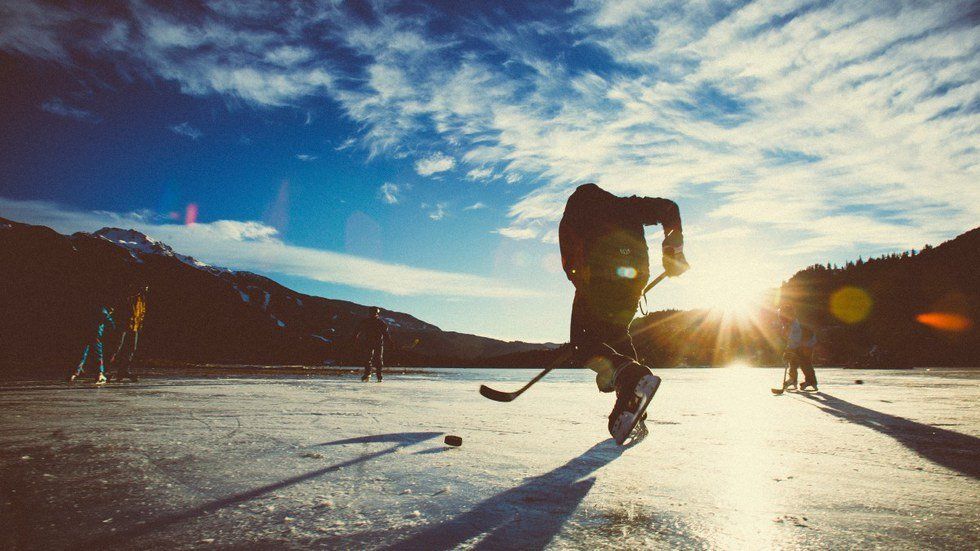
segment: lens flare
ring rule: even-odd
[[[638,273],[636,269],[632,267],[626,266],[622,266],[617,268],[616,272],[618,277],[629,279],[635,279]]]
[[[850,324],[854,324],[863,321],[871,312],[873,301],[869,294],[862,289],[856,287],[846,286],[834,292],[830,298],[830,310],[835,317],[844,322]]]
[[[964,332],[972,326],[972,320],[963,315],[945,312],[930,312],[918,315],[916,318],[918,322],[938,330],[953,332]]]
[[[189,226],[195,224],[197,220],[198,214],[198,206],[194,203],[189,203],[186,208],[185,213],[185,224]]]

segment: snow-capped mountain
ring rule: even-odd
[[[146,357],[193,362],[286,364],[359,363],[351,340],[357,323],[368,315],[369,306],[302,294],[257,274],[212,266],[175,251],[168,245],[131,229],[105,228],[93,233],[77,233],[67,237],[42,226],[33,226],[0,219],[0,312],[0,334],[5,337],[3,360],[17,362],[71,362],[94,327],[93,314],[102,305],[122,305],[131,287],[149,284],[148,311],[141,345]],[[395,359],[401,363],[417,365],[460,365],[503,354],[546,348],[550,346],[506,341],[446,331],[407,314],[382,309],[382,315],[390,325],[397,344],[407,345],[419,339],[418,345]]]

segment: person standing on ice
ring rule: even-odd
[[[618,444],[622,444],[645,417],[645,411],[662,380],[637,361],[629,330],[650,273],[648,250],[643,226],[661,224],[666,235],[662,245],[662,262],[667,275],[675,278],[690,268],[683,254],[683,235],[678,205],[669,199],[641,197],[618,197],[591,183],[579,186],[568,199],[559,227],[559,239],[563,268],[576,290],[571,315],[570,347],[571,361],[577,365],[584,365],[596,372],[596,383],[601,392],[616,392],[616,401],[608,422],[608,430]]]
[[[781,308],[780,314],[785,323],[784,328],[786,335],[786,349],[784,353],[784,359],[789,365],[788,376],[783,385],[784,390],[790,387],[797,388],[798,369],[803,372],[804,380],[799,390],[804,390],[809,386],[813,391],[817,391],[817,381],[812,364],[813,350],[816,344],[816,333],[808,326],[801,322],[793,305],[789,304]]]
[[[100,312],[100,316],[96,332],[94,336],[94,340],[85,345],[80,362],[70,375],[68,380],[69,384],[73,383],[82,373],[90,352],[94,351],[98,359],[99,365],[99,373],[96,385],[102,385],[106,383],[104,352],[104,345],[103,341],[106,325],[111,325],[114,330],[116,326],[112,316],[113,312],[112,308],[108,306],[102,306]]]
[[[365,368],[361,380],[366,382],[370,377],[371,369],[373,364],[375,370],[377,381],[382,382],[383,353],[385,345],[391,346],[392,341],[387,323],[380,318],[381,310],[377,307],[371,307],[371,316],[360,323],[354,340],[363,348],[366,359]]]
[[[117,349],[110,362],[113,371],[112,379],[119,382],[124,378],[129,378],[134,382],[138,381],[138,373],[133,361],[138,346],[139,338],[146,312],[146,295],[149,289],[146,285],[138,288],[128,299],[129,313],[129,319],[125,330],[121,336]],[[116,367],[117,358],[123,362],[121,368]],[[129,347],[127,352],[123,354],[123,350],[127,343]]]

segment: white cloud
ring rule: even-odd
[[[197,140],[203,136],[203,132],[193,126],[187,121],[170,126],[171,131],[179,135],[189,138],[193,140]]]
[[[264,59],[270,63],[281,66],[288,67],[303,63],[313,58],[314,54],[309,48],[289,45],[281,45],[266,53]]]
[[[517,27],[487,34],[495,52],[523,70],[520,80],[482,59],[479,53],[452,58],[431,35],[422,39],[427,47],[413,55],[386,49],[377,34],[366,52],[375,60],[368,68],[373,84],[340,103],[371,129],[364,136],[377,152],[397,147],[410,132],[434,131],[448,144],[458,145],[473,177],[489,166],[500,166],[510,184],[533,174],[542,184],[519,200],[509,212],[514,220],[502,235],[551,240],[565,198],[577,184],[594,180],[615,193],[675,197],[682,203],[715,204],[709,220],[761,229],[777,225],[785,229],[783,247],[819,255],[840,250],[840,244],[890,248],[909,241],[939,241],[972,226],[980,212],[978,176],[975,100],[980,84],[968,77],[979,69],[971,51],[974,28],[956,21],[968,3],[899,5],[883,11],[873,5],[838,1],[818,5],[756,2],[736,8],[714,3],[669,4],[638,1],[577,5],[581,36],[634,70],[603,75],[575,70],[537,54],[532,40]],[[846,213],[848,224],[821,223]],[[930,216],[918,214],[930,205]]]
[[[493,169],[480,167],[481,168],[475,168],[469,171],[468,171],[466,175],[467,179],[475,181],[480,180],[484,180],[490,178],[493,174]]]
[[[477,202],[473,204],[463,208],[464,211],[479,210],[487,208],[487,205],[482,202]]]
[[[426,157],[415,162],[415,169],[418,174],[424,176],[429,176],[438,173],[448,171],[453,169],[455,165],[455,159],[440,152],[436,152]]]
[[[71,106],[63,102],[60,98],[54,97],[41,104],[41,109],[46,112],[60,116],[87,122],[99,122],[100,118],[87,110]]]
[[[342,151],[348,149],[352,147],[357,143],[355,138],[346,138],[341,144],[334,148],[336,152],[337,151]]]
[[[383,201],[388,204],[395,204],[399,202],[401,193],[400,187],[396,184],[387,182],[380,186],[379,190],[379,194],[382,200]]]
[[[525,228],[515,227],[507,227],[503,228],[499,228],[493,232],[509,238],[517,240],[525,240],[534,239],[539,236],[539,232],[531,228],[523,227]]]
[[[315,161],[318,157],[314,155],[306,154],[296,154],[295,157],[299,160],[307,162]]]
[[[12,24],[0,25],[0,50],[71,64],[64,42],[69,25],[83,20],[100,39],[72,43],[89,54],[124,58],[150,78],[174,81],[188,94],[220,94],[262,106],[287,105],[312,98],[331,98],[360,129],[355,141],[371,154],[400,158],[421,151],[449,151],[418,160],[416,170],[425,177],[454,169],[458,161],[474,179],[491,169],[511,184],[523,179],[535,183],[510,209],[511,222],[501,235],[550,240],[565,199],[576,184],[594,180],[614,193],[669,196],[701,213],[692,221],[706,226],[743,225],[761,231],[778,226],[783,237],[778,247],[817,257],[841,250],[841,246],[894,247],[907,242],[936,242],[971,227],[980,216],[980,138],[976,98],[980,96],[974,3],[968,1],[875,3],[845,1],[657,2],[653,0],[577,1],[562,22],[520,21],[491,27],[476,20],[466,34],[483,38],[477,44],[450,33],[432,34],[424,15],[399,15],[376,3],[370,24],[333,4],[298,8],[297,17],[275,18],[271,25],[254,25],[263,9],[214,8],[215,16],[193,23],[142,3],[132,5],[133,18],[112,20],[25,0],[11,0],[2,9]],[[593,72],[541,45],[541,37],[559,34],[582,47],[602,49],[614,62]],[[341,69],[309,42],[311,31],[354,52],[359,60],[354,69]]]
[[[44,5],[30,1],[18,0],[6,0],[0,7],[0,50],[16,52],[33,57],[65,63],[69,61],[69,56],[63,44],[61,34],[62,26],[76,19],[77,15],[65,8],[52,5]]]
[[[434,270],[381,262],[341,253],[291,245],[281,240],[276,229],[259,222],[226,220],[188,225],[169,224],[156,222],[144,213],[83,212],[65,209],[55,204],[38,201],[22,201],[0,198],[0,216],[16,221],[49,226],[59,232],[94,231],[105,226],[133,228],[170,245],[177,251],[213,265],[268,274],[283,274],[317,281],[406,296],[420,295],[507,298],[537,296],[536,292],[475,275]]]
[[[437,221],[442,220],[447,214],[446,208],[448,204],[441,202],[435,205],[431,209],[427,216],[432,220]]]

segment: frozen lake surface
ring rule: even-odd
[[[103,388],[24,382],[0,387],[0,547],[7,549],[260,547],[362,549],[614,549],[665,548],[744,549],[798,548],[977,549],[980,538],[980,370],[869,371],[818,369],[822,393],[771,395],[782,369],[663,369],[664,382],[650,409],[650,435],[634,447],[616,447],[608,438],[605,421],[614,398],[596,392],[590,371],[556,371],[512,404],[491,403],[476,392],[481,382],[506,391],[520,387],[535,370],[433,370],[429,374],[389,376],[380,384],[349,378],[155,378]],[[460,449],[443,445],[445,433],[463,437]]]

